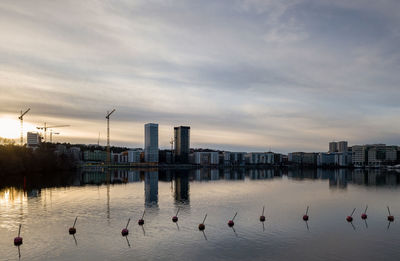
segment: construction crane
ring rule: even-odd
[[[70,127],[70,125],[59,125],[51,126],[47,126],[47,124],[45,121],[44,126],[36,127],[37,129],[42,130],[43,130],[44,134],[44,139],[45,143],[47,139],[47,129],[57,128],[66,127]]]
[[[20,141],[20,144],[22,147],[23,143],[23,116],[27,114],[30,110],[30,108],[28,108],[24,113],[21,109],[21,115],[17,118],[20,119],[21,125]]]
[[[50,143],[52,143],[52,139],[53,135],[58,135],[61,133],[57,132],[53,132],[53,129],[50,129]]]
[[[110,113],[108,110],[105,118],[107,119],[107,162],[106,160],[107,165],[109,165],[111,161],[110,152],[110,134],[109,121],[111,114],[115,112],[115,109],[113,109]]]

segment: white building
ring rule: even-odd
[[[335,164],[336,166],[345,167],[350,166],[352,163],[352,154],[349,152],[338,152],[340,153],[335,153]]]
[[[194,162],[195,164],[204,165],[217,165],[219,162],[219,156],[218,152],[194,152]]]
[[[335,163],[335,153],[318,153],[317,158],[317,166],[333,166]]]
[[[366,146],[360,145],[355,145],[353,146],[352,147],[352,162],[355,167],[363,167],[367,165],[367,159],[368,161],[367,154],[368,156],[367,148]]]
[[[244,152],[231,152],[225,151],[224,153],[223,151],[224,159],[224,165],[245,165],[245,159],[246,153]]]
[[[127,150],[128,156],[128,162],[131,163],[140,163],[140,156],[142,151],[140,150],[129,150],[128,152]]]
[[[145,124],[145,162],[157,162],[159,161],[158,142],[158,124],[152,123],[147,123],[149,124]]]
[[[27,147],[38,147],[40,145],[41,141],[41,137],[39,133],[35,132],[28,132],[27,135]]]

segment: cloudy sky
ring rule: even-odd
[[[160,148],[168,148],[174,125],[191,125],[192,146],[247,151],[326,151],[328,141],[347,139],[350,144],[377,143],[400,144],[400,2],[396,0],[371,1],[367,0],[233,0],[171,1],[167,0],[119,1],[104,0],[90,1],[27,1],[1,0],[0,5],[0,137],[19,138],[18,111],[30,107],[31,111],[25,116],[25,132],[43,124],[68,124],[72,127],[56,129],[60,133],[55,140],[84,143],[96,143],[100,132],[100,142],[104,144],[106,135],[105,111],[115,108],[111,125],[112,144],[134,147],[143,147],[143,125],[148,122],[160,123]]]

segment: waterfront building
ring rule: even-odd
[[[352,153],[347,151],[343,152],[339,152],[334,154],[335,158],[335,166],[343,167],[347,167],[351,165],[352,163]]]
[[[92,151],[88,150],[86,152],[85,150],[83,155],[84,161],[102,162],[105,162],[107,157],[107,155],[106,151],[96,150]]]
[[[190,127],[188,126],[180,126],[178,127],[174,127],[174,151],[176,159],[176,162],[183,163],[187,163],[189,162],[190,142]]]
[[[396,146],[386,146],[386,150],[385,161],[390,164],[395,163],[398,159],[398,147]]]
[[[317,158],[317,166],[334,166],[335,164],[335,154],[333,153],[318,153]]]
[[[157,162],[159,161],[158,146],[158,124],[152,123],[147,123],[149,124],[145,124],[145,162]]]
[[[363,167],[367,165],[368,155],[367,147],[363,145],[355,145],[353,146],[352,147],[352,162],[355,167]]]
[[[140,156],[142,152],[142,150],[129,150],[127,151],[128,157],[127,159],[128,163],[140,163]]]
[[[347,152],[348,150],[348,142],[346,141],[341,141],[337,142],[337,148],[338,152]]]
[[[223,153],[224,161],[224,165],[228,165],[226,166],[232,165],[241,166],[245,165],[245,157],[247,153],[243,152],[230,152],[226,151],[224,152]]]
[[[299,152],[293,152],[288,154],[288,161],[296,164],[303,165],[316,165],[317,163],[317,153]]]
[[[368,155],[368,166],[371,167],[380,167],[385,160],[386,156],[386,145],[384,144],[376,144],[378,145],[374,145],[368,149],[367,153]]]
[[[34,147],[38,147],[40,145],[41,141],[41,137],[39,133],[35,132],[28,132],[27,135],[27,147],[31,147],[30,148]]]
[[[219,162],[219,153],[217,152],[194,152],[194,164],[205,165],[217,165]]]
[[[338,143],[336,142],[330,142],[329,145],[329,151],[327,152],[332,153],[339,151],[338,150]]]

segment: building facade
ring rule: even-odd
[[[38,147],[40,145],[41,141],[41,137],[39,133],[35,132],[28,132],[27,135],[27,147]]]
[[[149,124],[145,124],[145,162],[157,162],[159,161],[158,156],[159,158],[158,147],[158,124],[152,123],[147,123]]]
[[[176,162],[183,163],[188,163],[189,161],[190,145],[190,127],[188,126],[180,126],[178,127],[174,127],[174,151],[176,159]]]

